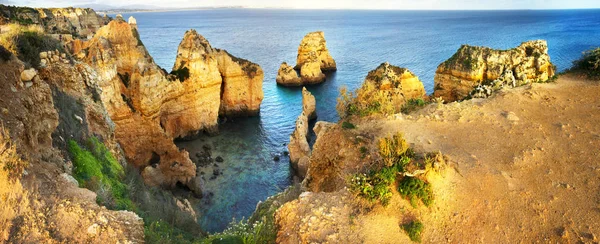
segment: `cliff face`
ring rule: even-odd
[[[213,49],[207,41],[193,30],[186,33],[178,49],[178,54],[173,70],[170,75],[156,65],[139,38],[135,19],[129,19],[130,25],[120,18],[100,29],[94,37],[89,41],[73,45],[74,49],[79,49],[78,58],[94,67],[98,72],[99,85],[102,91],[100,97],[110,116],[116,125],[116,137],[121,144],[129,161],[142,170],[144,177],[148,184],[174,185],[176,182],[187,183],[194,179],[196,170],[186,151],[178,149],[173,142],[174,138],[193,136],[200,131],[214,133],[218,130],[217,121],[219,115],[257,114],[262,98],[262,71],[258,65],[236,58],[221,50]]]
[[[336,65],[335,61],[331,56],[326,46],[326,42],[322,31],[318,31],[307,34],[302,40],[298,48],[297,64],[294,69],[299,70],[300,75],[284,62],[280,67],[277,77],[276,82],[281,85],[290,86],[296,86],[321,83],[325,81],[326,77],[323,71],[336,71]]]
[[[8,60],[0,61],[0,75],[6,79],[0,85],[0,94],[4,97],[0,101],[2,127],[0,133],[0,142],[2,149],[0,155],[0,197],[3,201],[0,211],[0,227],[0,242],[17,243],[98,243],[114,241],[123,242],[140,242],[144,241],[143,222],[135,213],[124,211],[110,211],[96,204],[96,195],[87,189],[79,188],[71,175],[72,165],[64,151],[67,140],[78,140],[94,135],[103,140],[105,145],[119,158],[120,152],[114,139],[113,126],[101,103],[93,98],[98,90],[93,80],[86,80],[85,76],[95,72],[84,64],[75,66],[60,62],[52,63],[38,72],[24,71],[23,64],[13,56]],[[7,181],[6,174],[16,173],[11,180]],[[19,166],[29,164],[25,171]],[[31,79],[23,73],[31,73]],[[6,135],[5,129],[11,133]]]
[[[39,8],[15,7],[0,5],[0,22],[6,23],[11,19],[23,24],[38,24],[43,26],[47,33],[52,34],[70,34],[77,37],[87,37],[94,34],[99,28],[108,23],[109,18],[100,16],[92,9],[88,8]]]
[[[190,81],[197,84],[199,89],[205,89],[205,92],[198,92],[198,100],[204,100],[208,106],[204,106],[208,114],[207,119],[211,125],[216,125],[217,115],[227,116],[250,115],[254,115],[258,114],[263,97],[262,84],[264,74],[260,66],[249,61],[235,57],[224,50],[212,48],[208,41],[194,30],[190,30],[185,33],[184,38],[179,46],[178,55],[173,70],[177,70],[181,73],[189,72],[189,77],[184,79],[184,83]]]
[[[419,78],[407,69],[392,65],[386,62],[380,65],[374,70],[370,71],[364,81],[363,87],[367,84],[376,88],[378,91],[386,93],[386,97],[392,98],[394,104],[398,105],[402,105],[406,100],[424,97],[426,94],[423,83],[419,79]]]
[[[518,86],[534,82],[542,82],[546,81],[554,75],[555,69],[550,60],[546,41],[542,40],[523,42],[520,46],[509,50],[497,50],[485,47],[480,47],[464,45],[460,47],[456,53],[449,59],[438,66],[434,80],[435,84],[434,97],[441,97],[447,102],[457,101],[466,98],[479,85],[489,83],[493,86],[500,86],[504,85],[513,86]]]

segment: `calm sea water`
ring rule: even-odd
[[[221,135],[178,144],[194,153],[207,144],[213,148],[213,157],[222,156],[226,161],[217,167],[224,173],[216,179],[208,180],[216,166],[211,166],[202,170],[206,175],[206,191],[214,194],[210,201],[202,201],[195,203],[202,216],[199,221],[205,229],[212,232],[222,230],[234,218],[239,219],[250,216],[258,202],[284,189],[291,181],[289,163],[286,157],[276,163],[272,157],[285,151],[296,118],[301,111],[301,89],[276,86],[275,79],[278,67],[283,60],[294,65],[299,42],[306,33],[318,30],[324,30],[328,47],[338,66],[338,71],[328,77],[325,83],[307,88],[316,96],[318,120],[337,121],[335,106],[339,88],[343,86],[353,89],[359,87],[368,71],[387,61],[392,64],[407,68],[420,77],[428,92],[432,93],[434,72],[438,64],[447,59],[463,44],[481,45],[502,49],[512,48],[527,40],[547,39],[552,61],[563,71],[585,50],[600,45],[600,10],[536,11],[359,11],[222,9],[208,10],[124,14],[125,19],[133,15],[137,21],[142,40],[157,63],[168,70],[172,69],[178,45],[186,29],[195,29],[210,41],[213,47],[225,49],[233,55],[259,63],[266,73],[263,88],[265,96],[259,117],[231,120],[220,127]]]

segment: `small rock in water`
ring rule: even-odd
[[[218,169],[214,169],[213,172],[213,176],[218,176],[220,174],[220,170]]]
[[[221,156],[217,156],[215,160],[217,160],[215,161],[219,163],[224,162],[223,158]]]
[[[279,162],[280,158],[277,154],[276,156],[274,156],[273,160],[277,162],[278,160]]]
[[[208,145],[203,145],[203,149],[206,151],[211,150],[211,147]]]
[[[197,158],[199,158],[203,155],[202,154],[198,152],[195,154]]]
[[[200,174],[203,175],[206,173],[203,171],[201,171]]]
[[[216,178],[216,176],[214,175],[210,177],[209,180],[215,180]]]
[[[214,167],[219,167],[215,162]]]
[[[289,152],[288,151],[284,151],[283,154],[284,156],[288,156],[289,154]]]

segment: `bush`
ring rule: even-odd
[[[589,78],[593,79],[600,80],[600,47],[584,52],[581,58],[573,62],[572,70],[583,72],[587,74]]]
[[[421,98],[417,98],[419,99],[409,99],[403,106],[402,105],[401,112],[407,114],[411,112],[415,111],[424,106],[428,103]]]
[[[40,62],[39,53],[43,51],[58,50],[64,51],[59,41],[45,35],[43,29],[39,26],[32,25],[30,26],[24,26],[16,24],[11,24],[6,27],[11,30],[0,35],[0,44],[9,51],[17,56],[20,60],[33,67],[38,68]]]
[[[384,162],[387,166],[391,166],[395,164],[400,164],[402,167],[404,163],[408,163],[404,158],[409,148],[408,143],[404,139],[402,134],[398,133],[390,138],[381,138],[378,145],[379,147],[379,152]]]
[[[0,45],[0,60],[2,60],[4,62],[10,60],[12,53],[9,51],[4,47]]]
[[[7,173],[8,180],[13,182],[20,179],[25,169],[28,165],[28,162],[22,159],[17,153],[15,145],[12,144],[8,132],[4,127],[0,126],[0,166],[2,166],[0,169]]]
[[[179,229],[174,227],[167,222],[162,220],[151,222],[145,220],[144,232],[145,238],[145,243],[158,243],[162,244],[175,243],[193,243],[195,239],[187,233]]]
[[[355,125],[349,122],[345,121],[342,124],[342,128],[345,129],[355,129],[356,127]]]
[[[391,198],[392,194],[391,190],[389,186],[396,180],[396,176],[398,172],[397,167],[384,167],[377,171],[372,171],[368,174],[359,174],[353,175],[350,181],[350,187],[351,191],[364,198],[372,202],[379,201],[384,206],[388,204]]]
[[[419,198],[423,202],[425,206],[430,206],[433,201],[433,193],[430,184],[416,177],[405,176],[400,182],[398,186],[398,190],[401,195],[409,199],[412,206],[416,208]]]
[[[423,230],[424,226],[419,220],[415,220],[407,224],[402,225],[401,227],[407,234],[412,241],[417,242],[421,242],[421,234]]]
[[[135,210],[133,203],[129,197],[127,186],[122,181],[124,174],[123,168],[106,147],[96,137],[90,137],[87,142],[87,149],[80,147],[78,143],[73,140],[69,140],[68,145],[68,150],[72,157],[74,168],[73,176],[79,183],[82,186],[98,193],[97,198],[98,202],[110,209],[125,210]]]

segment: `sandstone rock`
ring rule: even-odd
[[[37,75],[37,71],[33,68],[30,68],[30,69],[23,70],[21,73],[21,81],[25,82],[30,81]]]
[[[317,84],[325,81],[326,77],[322,72],[320,63],[316,55],[315,51],[308,53],[306,58],[301,66],[300,71],[300,76],[303,84]]]
[[[136,25],[137,27],[137,22],[135,18],[132,16],[131,15],[128,19],[128,24],[132,25]]]
[[[46,59],[48,57],[48,53],[46,52],[40,52],[39,56],[41,60],[42,59]]]
[[[306,114],[309,120],[315,119],[317,117],[316,110],[316,101],[314,96],[304,87],[303,86],[302,93],[302,100],[303,110]]]
[[[489,48],[464,45],[449,59],[438,66],[434,80],[435,86],[434,96],[443,98],[444,102],[450,102],[460,100],[472,95],[479,97],[487,97],[488,89],[495,90],[505,85],[518,86],[534,82],[544,82],[554,75],[555,69],[550,60],[546,41],[539,40],[526,42],[515,48],[508,50],[496,50]],[[477,91],[473,91],[478,85],[482,85]]]
[[[301,69],[305,62],[314,62],[313,59],[314,59],[313,55],[317,56],[316,57],[317,61],[320,65],[321,70],[336,70],[336,65],[335,61],[331,56],[327,48],[325,39],[323,31],[318,31],[309,33],[303,38],[298,48],[298,53],[297,60],[296,69]]]
[[[290,141],[288,147],[290,162],[293,168],[298,172],[299,176],[303,177],[306,172],[300,172],[298,165],[301,158],[310,156],[310,147],[307,140],[308,130],[308,118],[304,111],[303,111],[297,119],[295,128],[294,132],[290,136]]]
[[[286,63],[287,62],[283,62],[280,66],[276,79],[276,82],[281,85],[288,86],[298,86],[302,85],[302,81],[298,74],[294,68]]]
[[[79,186],[79,184],[77,180],[72,176],[66,173],[62,173],[61,176],[65,180],[70,183],[76,186]]]

